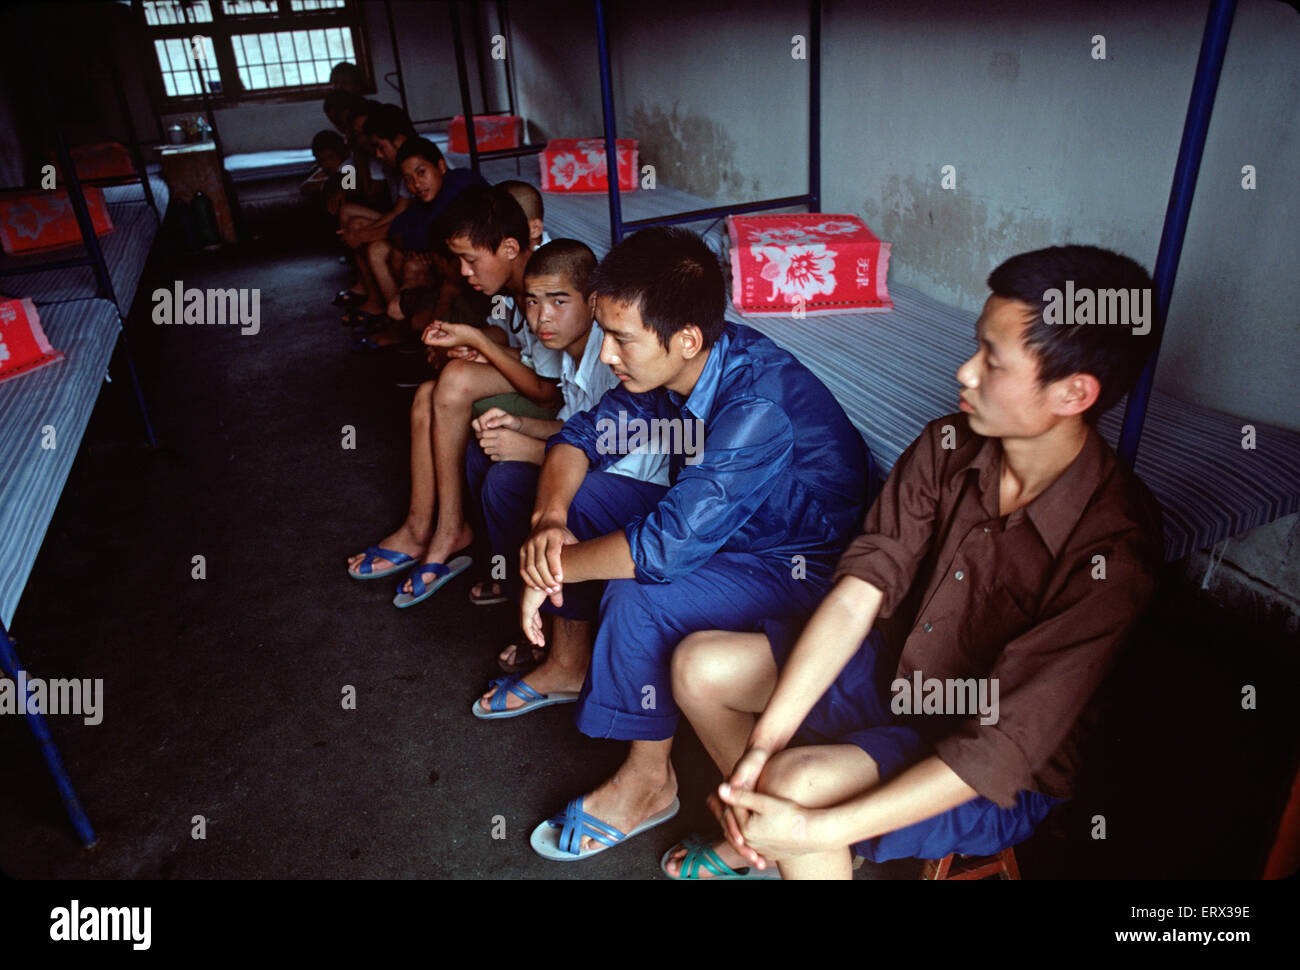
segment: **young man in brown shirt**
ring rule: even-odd
[[[662,868],[672,878],[770,877],[776,862],[784,878],[850,878],[852,850],[876,861],[906,857],[938,858],[953,852],[988,855],[1028,837],[1054,804],[1071,796],[1080,721],[1095,690],[1152,596],[1162,555],[1159,506],[1096,432],[1095,423],[1135,383],[1153,344],[1149,319],[1133,319],[1151,279],[1136,262],[1095,247],[1065,246],[1021,254],[993,270],[990,295],[976,326],[977,352],[957,370],[961,412],[933,421],[897,461],[859,536],[841,558],[831,592],[805,625],[771,621],[762,633],[699,632],[683,641],[673,657],[673,693],[726,779],[710,802],[725,836],[713,845],[698,839],[667,853]],[[1119,304],[1118,292],[1132,298],[1104,326],[1060,304],[1061,294]],[[889,648],[873,624],[894,615],[911,624],[900,652]]]

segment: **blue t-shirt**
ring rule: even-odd
[[[390,236],[398,237],[398,243],[403,249],[413,252],[427,252],[430,248],[429,233],[434,223],[463,189],[471,185],[487,184],[483,178],[471,169],[449,169],[444,175],[442,187],[437,195],[428,202],[416,199],[390,223]]]

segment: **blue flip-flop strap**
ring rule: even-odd
[[[414,557],[398,551],[386,549],[377,545],[371,545],[365,552],[365,559],[358,569],[358,573],[362,575],[370,575],[373,571],[372,559],[381,558],[388,560],[394,568],[409,562],[413,561]]]
[[[625,834],[612,826],[590,815],[582,810],[583,797],[579,797],[570,801],[562,814],[550,821],[561,828],[558,845],[562,851],[578,856],[581,851],[581,839],[586,835],[609,848],[628,838]]]
[[[443,563],[426,563],[417,567],[411,574],[412,594],[415,598],[422,596],[428,591],[423,579],[423,574],[432,573],[440,579],[451,571]]]
[[[490,686],[498,688],[490,700],[490,711],[506,711],[506,700],[509,693],[513,693],[527,703],[545,699],[546,695],[541,694],[525,683],[517,675],[511,675],[491,682]]]

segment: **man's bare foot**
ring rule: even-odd
[[[428,536],[419,536],[406,522],[393,533],[376,544],[382,548],[404,553],[420,559],[424,555],[428,544]],[[348,558],[348,572],[355,576],[360,576],[358,569],[368,558],[363,552]],[[372,572],[382,572],[394,564],[381,557],[372,557],[370,567]]]
[[[675,774],[669,761],[666,772],[635,772],[625,763],[616,774],[583,799],[582,808],[585,813],[628,835],[648,818],[668,808],[676,797],[678,788]],[[584,835],[580,851],[587,851],[603,847],[603,843]]]
[[[489,605],[500,602],[504,602],[506,598],[503,594],[499,583],[492,580],[480,580],[471,587],[470,600],[475,605]]]
[[[502,666],[514,668],[521,664],[530,662],[525,657],[531,656],[531,663],[540,663],[545,657],[547,652],[546,648],[537,646],[532,644],[522,645],[512,643],[505,648],[498,657]]]
[[[738,871],[750,866],[750,862],[742,857],[725,839],[719,839],[711,847],[724,864]],[[682,862],[688,851],[686,845],[679,845],[673,852],[665,864],[665,868],[673,879],[680,879]],[[699,865],[694,878],[703,879],[712,879],[714,874],[705,866]]]
[[[473,532],[467,524],[462,524],[459,531],[449,536],[436,532],[423,552],[421,565],[415,567],[413,573],[430,563],[445,563],[455,553],[470,545],[474,537]],[[411,580],[408,576],[400,591],[409,594],[413,593]]]
[[[724,838],[719,838],[711,847],[713,852],[719,857],[724,864],[737,872],[754,864],[744,857]],[[680,845],[673,850],[664,867],[673,878],[681,878],[681,870],[682,862],[688,851],[685,845]],[[715,790],[707,797],[706,804],[721,826],[723,813],[727,806],[720,799]],[[706,867],[702,865],[697,868],[696,879],[711,879],[715,875]],[[768,860],[764,860],[769,867],[773,864]]]
[[[544,695],[559,691],[575,693],[581,691],[585,677],[585,668],[580,670],[563,667],[548,656],[547,660],[526,676],[520,680],[535,691]],[[513,692],[507,692],[505,710],[515,710],[525,705],[525,701]],[[481,697],[478,708],[484,713],[493,713],[489,702],[499,688],[492,688]]]

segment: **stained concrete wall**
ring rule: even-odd
[[[893,244],[893,278],[970,310],[982,305],[988,271],[1015,252],[1061,242],[1090,242],[1118,249],[1153,267],[1207,7],[1204,2],[1043,4],[938,0],[893,4],[826,1],[823,19],[823,210],[856,212]],[[1158,376],[1161,388],[1210,407],[1300,430],[1292,376],[1300,366],[1300,278],[1292,271],[1300,248],[1300,216],[1292,187],[1300,182],[1300,16],[1276,0],[1247,0],[1239,6],[1202,168]],[[807,31],[806,6],[786,3],[710,4],[665,0],[653,5],[611,4],[611,54],[620,137],[636,137],[662,180],[719,203],[800,193],[806,188],[806,63],[792,58],[791,36]],[[595,135],[601,131],[593,23],[586,7],[538,2],[511,9],[521,105],[541,137]],[[1256,165],[1258,188],[1243,191],[1241,166]],[[941,188],[944,165],[955,167],[956,189]],[[1105,36],[1105,60],[1092,57],[1097,34]]]

